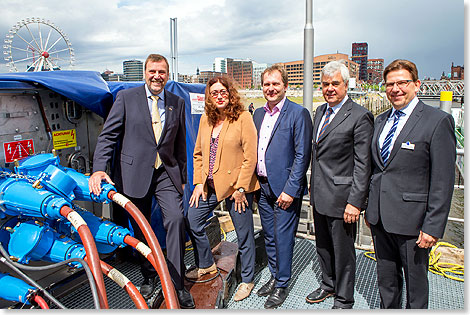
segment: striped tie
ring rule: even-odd
[[[390,154],[391,145],[392,139],[397,128],[398,122],[400,117],[405,115],[406,114],[399,110],[394,111],[394,119],[393,124],[386,137],[383,144],[381,151],[381,156],[385,166],[385,164],[386,164]]]
[[[153,100],[152,105],[152,114],[151,112],[152,120],[152,125],[156,141],[157,145],[158,144],[162,131],[162,125],[160,116],[157,104],[158,104],[158,102],[159,96],[151,96],[152,100]],[[161,164],[162,163],[158,153],[157,151],[157,155],[155,163],[155,168],[158,168]]]
[[[327,113],[322,127],[321,128],[320,132],[318,136],[317,141],[319,140],[322,135],[325,131],[328,125],[329,125],[329,121],[330,117],[333,112],[333,110],[330,106],[327,110]]]

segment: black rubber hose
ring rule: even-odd
[[[93,298],[94,303],[96,309],[100,309],[99,299],[97,290],[93,275],[89,266],[83,259],[79,258],[72,258],[62,262],[47,265],[43,266],[29,266],[21,264],[14,262],[9,258],[9,254],[2,245],[0,241],[0,251],[4,258],[0,258],[3,262],[8,264],[14,270],[20,275],[30,278],[17,269],[21,269],[31,271],[42,271],[56,268],[74,261],[79,262],[83,267],[86,273],[89,283]],[[65,309],[66,308],[43,288],[38,284],[31,279],[32,282],[27,281],[44,292],[45,295],[58,306]]]

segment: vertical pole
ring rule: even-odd
[[[451,91],[441,91],[440,98],[440,109],[450,114],[452,114],[451,112],[452,104],[453,92]]]
[[[170,18],[170,50],[171,68],[170,79],[177,82],[178,80],[178,58],[177,37],[177,18]]]
[[[303,85],[303,106],[309,110],[310,115],[312,115],[313,109],[313,51],[314,45],[313,41],[314,37],[313,20],[313,0],[306,0],[306,23],[304,29],[304,62]]]
[[[170,18],[170,77],[168,77],[172,80],[174,80],[174,49],[173,38],[174,40],[173,31],[173,18]]]

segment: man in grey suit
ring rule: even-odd
[[[140,209],[150,223],[152,198],[154,195],[162,210],[163,224],[166,230],[167,259],[168,267],[180,304],[181,308],[195,308],[192,296],[184,287],[184,250],[185,228],[182,198],[185,184],[187,180],[186,151],[185,107],[184,99],[164,89],[168,79],[169,67],[166,57],[151,53],[145,63],[145,85],[123,90],[118,93],[98,140],[93,159],[93,173],[89,181],[90,188],[95,194],[99,194],[102,180],[114,184],[105,171],[114,154],[116,158],[114,162],[115,168],[112,175],[117,187]],[[157,273],[147,260],[141,258],[141,271],[144,278],[140,291],[146,299],[153,295]],[[143,235],[135,221],[130,217],[136,239],[144,240]]]
[[[372,152],[373,166],[366,216],[367,221],[371,229],[377,262],[377,277],[381,301],[381,308],[401,308],[404,272],[406,284],[406,308],[427,308],[429,292],[427,274],[430,248],[443,236],[449,212],[453,189],[455,173],[456,143],[453,117],[440,110],[424,104],[417,97],[421,82],[418,78],[418,72],[415,64],[406,60],[395,60],[385,68],[384,75],[386,94],[394,108],[378,116],[375,123],[371,148]]]
[[[349,70],[341,61],[331,61],[323,68],[321,78],[323,95],[326,102],[316,110],[314,123],[312,160],[310,186],[310,200],[313,210],[317,253],[321,268],[322,276],[320,287],[307,296],[306,301],[310,303],[318,303],[334,295],[334,309],[340,308],[349,309],[353,307],[356,260],[354,242],[357,221],[366,201],[371,168],[370,146],[373,132],[373,115],[363,107],[352,101],[347,95],[349,79]]]

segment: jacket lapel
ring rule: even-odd
[[[225,118],[222,128],[219,134],[218,144],[216,154],[216,159],[214,163],[213,172],[214,173],[218,170],[220,163],[220,159],[221,153],[223,146],[223,142],[229,126],[229,122],[228,122],[227,118]]]
[[[351,99],[348,99],[343,105],[330,123],[329,123],[321,137],[319,138],[317,142],[319,142],[323,139],[333,130],[343,121],[350,115],[350,112],[352,107],[352,103]]]
[[[420,100],[418,103],[411,114],[400,133],[397,137],[389,157],[387,164],[390,164],[392,160],[397,153],[401,148],[401,144],[402,144],[404,140],[408,135],[420,119],[422,116],[422,112],[424,108],[424,104]]]
[[[145,125],[146,125],[151,137],[155,140],[155,137],[152,124],[152,120],[151,113],[149,110],[148,101],[145,89],[145,85],[143,85],[142,88],[137,91],[136,96],[137,104],[138,108],[137,108],[142,116]]]
[[[318,129],[322,118],[325,112],[327,105],[327,103],[325,103],[317,108],[316,110],[315,119],[313,127],[313,139],[315,143],[317,132],[318,134]]]
[[[390,115],[391,111],[391,109],[384,114],[378,117],[374,128],[374,134],[372,140],[372,147],[373,145],[372,152],[373,158],[375,159],[376,163],[380,168],[382,171],[384,167],[384,164],[380,153],[379,146],[379,139],[380,135],[382,132],[387,120]]]
[[[269,147],[271,141],[276,131],[280,124],[280,123],[283,119],[283,117],[287,111],[288,108],[290,104],[290,100],[286,98],[286,100],[278,117],[273,128],[269,141],[267,146]]]
[[[159,143],[161,143],[161,140],[165,137],[168,127],[175,118],[174,112],[175,110],[173,105],[171,105],[175,103],[170,100],[171,96],[168,94],[166,90],[164,90],[165,114],[165,122],[160,139]]]

